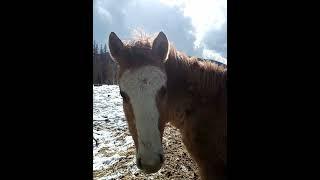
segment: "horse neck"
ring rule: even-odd
[[[218,108],[226,108],[226,83],[227,71],[220,71],[216,68],[209,68],[202,66],[199,62],[188,59],[188,62],[178,57],[176,53],[171,52],[165,65],[167,76],[168,102],[168,114],[171,114],[171,118],[169,118],[169,121],[176,121],[176,114],[182,113],[182,118],[185,109],[192,105],[201,103],[201,99],[203,99],[211,106]],[[225,112],[222,110],[217,110],[220,112]],[[185,60],[188,57],[184,57]],[[214,105],[209,103],[215,103]]]

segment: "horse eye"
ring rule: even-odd
[[[120,94],[125,102],[127,102],[129,99],[126,93],[122,91],[120,91]]]
[[[163,86],[162,86],[159,93],[162,98],[167,92],[167,89]]]

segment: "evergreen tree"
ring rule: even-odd
[[[104,45],[104,52],[106,55],[107,51],[107,47],[105,43]]]
[[[100,46],[100,53],[102,56],[103,52],[102,43]]]
[[[94,57],[96,53],[95,49],[96,51],[95,46],[95,40],[93,43],[93,53]]]

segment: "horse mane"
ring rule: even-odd
[[[226,65],[216,63],[212,60],[207,60],[192,56],[189,56],[184,53],[179,51],[174,47],[170,45],[170,51],[168,59],[166,63],[168,71],[175,75],[184,75],[180,77],[180,81],[186,81],[185,88],[186,88],[200,94],[210,95],[215,95],[219,92],[223,92],[222,89],[226,87],[227,69]],[[175,68],[179,66],[181,68]]]
[[[153,40],[155,39],[156,35],[157,34],[148,34],[144,32],[141,30],[134,30],[132,33],[133,38],[129,40],[125,40],[124,42],[125,48],[131,49],[129,48],[138,49],[151,49],[152,47]]]

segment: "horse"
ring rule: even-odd
[[[201,180],[222,179],[226,179],[226,171],[227,155],[226,151],[227,125],[227,88],[226,84],[227,76],[227,67],[205,60],[199,61],[198,58],[188,56],[184,53],[177,50],[168,40],[165,34],[161,31],[155,38],[147,37],[143,37],[126,42],[122,42],[114,32],[110,33],[108,43],[110,52],[113,60],[117,62],[119,66],[119,73],[118,75],[120,94],[123,100],[123,110],[128,123],[129,131],[133,138],[136,151],[136,161],[137,167],[147,174],[158,172],[164,162],[164,154],[162,146],[162,137],[166,123],[170,123],[180,131],[184,145],[199,168]]]

